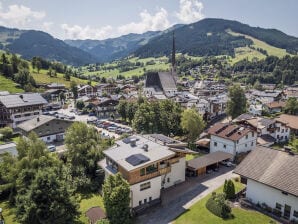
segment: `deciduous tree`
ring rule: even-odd
[[[227,103],[227,114],[233,118],[231,119],[233,119],[242,114],[246,112],[246,99],[244,91],[240,86],[241,85],[234,85],[229,88],[229,90],[228,95],[229,99]]]

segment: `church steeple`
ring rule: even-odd
[[[176,60],[175,53],[176,55],[175,42],[175,35],[173,30],[172,45],[173,43],[172,48],[172,71],[175,72],[176,72]]]

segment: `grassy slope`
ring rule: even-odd
[[[285,49],[278,48],[268,44],[265,42],[257,39],[248,35],[246,35],[239,33],[234,32],[230,30],[227,30],[228,33],[235,36],[246,36],[244,37],[253,41],[253,42],[252,46],[256,48],[261,48],[267,51],[268,55],[271,55],[279,57],[284,57],[285,55],[289,55],[291,54],[287,53]],[[251,49],[247,47],[241,47],[235,49],[236,54],[236,58],[232,59],[231,63],[233,64],[245,58],[247,58],[250,60],[255,57],[259,59],[262,59],[266,57],[266,56],[259,52],[259,51]]]
[[[38,74],[36,71],[37,70],[30,69],[30,72],[33,77],[37,83],[56,83],[65,84],[65,86],[69,88],[70,86],[70,82],[73,81],[74,81],[78,84],[87,84],[88,80],[78,79],[80,78],[71,77],[71,81],[67,81],[64,79],[63,74],[59,73],[57,73],[57,77],[51,77],[47,75],[47,70],[42,69]],[[95,82],[91,83],[94,84],[95,84]]]
[[[205,206],[206,203],[211,194],[210,194],[204,198],[191,207],[190,209],[175,220],[175,224],[224,224],[257,224],[255,223],[262,224],[267,224],[272,219],[258,212],[254,211],[250,211],[239,208],[232,208],[232,214],[234,215],[234,219],[223,220],[223,219],[212,214]],[[236,192],[243,189],[243,185],[238,182],[234,182],[235,184]],[[222,192],[223,186],[216,190],[216,192]]]
[[[144,67],[139,67],[139,68],[124,72],[120,73],[118,69],[115,69],[107,71],[102,70],[91,72],[90,72],[86,70],[84,71],[84,75],[88,76],[89,75],[97,75],[101,77],[110,78],[116,78],[118,74],[119,75],[123,75],[127,78],[136,75],[136,76],[140,76],[144,74],[144,72],[143,68],[147,69],[146,70],[146,71],[151,70],[155,70],[164,71],[169,69],[169,64],[164,62],[164,61],[168,59],[166,57],[154,58],[153,57],[141,59],[135,57],[128,60],[131,62],[140,62],[146,64],[146,62],[153,60],[157,63],[154,65],[144,65]],[[114,62],[110,62],[112,63],[106,63],[105,66],[116,66],[118,65]]]
[[[5,76],[0,75],[0,91],[9,91],[11,93],[15,93],[24,92],[24,90],[16,87],[17,84],[15,83],[11,80],[4,77]]]

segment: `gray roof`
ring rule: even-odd
[[[0,102],[7,108],[12,108],[17,107],[34,105],[47,104],[48,102],[38,93],[24,93],[22,94],[14,94],[6,95],[4,96],[0,95]]]
[[[206,167],[208,166],[224,160],[230,159],[234,156],[232,154],[220,151],[215,152],[205,155],[188,161],[187,166],[189,168],[196,170],[200,168]]]
[[[0,155],[5,153],[9,153],[15,156],[17,156],[18,153],[16,149],[16,144],[13,142],[9,142],[11,143],[1,144],[0,145]]]
[[[158,161],[164,159],[173,157],[175,154],[175,152],[171,151],[168,146],[162,145],[140,135],[135,135],[130,137],[116,142],[116,146],[114,146],[109,149],[102,152],[107,156],[113,160],[122,167],[128,171],[136,169]],[[136,154],[141,154],[147,157],[150,160],[135,166],[126,161],[127,158]],[[135,146],[130,144],[131,140],[135,140]],[[147,149],[145,151],[145,144]]]
[[[37,117],[23,122],[18,125],[18,129],[19,128],[27,132],[29,132],[42,125],[52,120],[56,119],[58,119],[52,116],[41,115]]]
[[[288,193],[298,197],[298,159],[298,155],[290,155],[289,153],[260,146],[259,145],[256,149],[249,153],[249,154],[240,164],[234,171],[236,173],[242,176],[253,180]]]
[[[172,73],[168,72],[160,72],[158,73],[161,85],[163,90],[165,91],[170,90],[177,89],[175,81],[173,76]]]

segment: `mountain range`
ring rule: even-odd
[[[132,55],[145,58],[158,56],[169,55],[172,49],[172,38],[173,32],[175,33],[176,47],[177,52],[197,56],[224,55],[235,56],[235,48],[247,46],[252,44],[252,40],[244,36],[245,34],[262,41],[275,47],[285,49],[290,53],[297,54],[298,50],[298,38],[286,34],[276,29],[266,29],[257,27],[253,27],[236,21],[209,18],[201,20],[195,23],[184,25],[178,24],[164,31],[151,31],[141,34],[130,34],[104,40],[67,40],[63,41],[55,38],[47,33],[41,31],[12,29],[4,27],[0,27],[0,48],[14,53],[21,54],[23,58],[29,59],[35,56],[40,56],[47,59],[60,61],[67,64],[76,65],[81,65],[98,62],[106,62]],[[228,31],[232,31],[241,35],[233,35]]]

